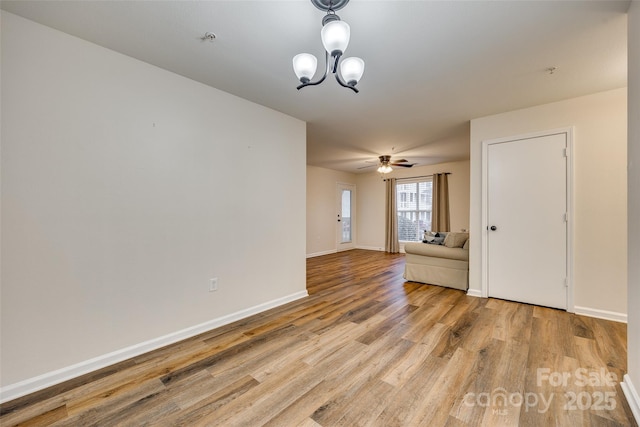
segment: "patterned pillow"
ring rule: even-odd
[[[433,240],[428,243],[432,243],[431,244],[443,245],[443,243],[445,239],[445,237],[441,236],[435,236]]]
[[[446,238],[447,232],[437,232],[425,230],[424,233],[423,239],[423,243],[427,243],[437,245],[444,245],[444,242]]]

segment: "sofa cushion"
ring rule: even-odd
[[[469,237],[469,234],[465,232],[449,232],[446,236],[444,240],[444,246],[451,248],[462,248]]]
[[[453,259],[465,261],[468,261],[469,257],[469,251],[461,248],[450,248],[445,246],[426,244],[419,242],[407,242],[404,248],[406,253],[418,254],[419,255],[443,258]]]

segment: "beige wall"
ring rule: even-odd
[[[626,88],[614,90],[559,102],[472,120],[471,129],[471,234],[483,233],[481,221],[481,142],[486,140],[566,127],[575,126],[574,143],[575,192],[574,287],[575,307],[625,314],[627,309],[627,232],[626,161],[627,123]],[[470,289],[479,291],[481,287],[481,258],[480,239],[471,242],[470,263]]]
[[[640,243],[640,1],[634,0],[631,4],[629,11],[629,19],[628,53],[629,69],[628,73],[629,85],[628,114],[629,121],[628,158],[628,258],[628,328],[627,332],[628,340],[628,378],[624,378],[635,388],[636,399],[640,390]],[[636,419],[640,423],[640,401],[635,401]]]
[[[357,229],[358,237],[358,247],[379,250],[384,250],[385,236],[385,187],[382,177],[377,172],[357,175],[358,219]],[[451,228],[453,230],[469,229],[469,183],[470,161],[461,161],[427,166],[417,166],[410,169],[396,168],[390,175],[397,178],[432,175],[435,173],[450,172],[449,181]]]
[[[296,119],[2,11],[2,80],[1,239],[2,257],[1,288],[2,388],[108,355],[118,358],[122,349],[149,350],[143,343],[217,319],[305,294],[305,208],[299,201],[305,199],[305,123]],[[209,278],[219,277],[219,291],[209,292]]]
[[[316,256],[337,251],[337,187],[337,183],[356,184],[356,175],[350,173],[312,166],[307,166],[307,210],[306,214],[307,232],[306,250],[307,256]],[[356,197],[359,197],[359,190],[356,186]],[[356,218],[357,223],[360,218]]]

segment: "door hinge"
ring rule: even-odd
[[[568,287],[569,281],[568,283],[568,279],[566,276],[564,279],[564,286],[567,287]]]
[[[564,222],[567,222],[568,224],[569,220],[569,216],[568,212],[565,212],[564,215]]]
[[[563,152],[563,156],[565,157],[569,157],[569,148],[564,148]]]

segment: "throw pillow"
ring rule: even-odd
[[[444,246],[452,248],[462,248],[469,237],[468,233],[451,232],[447,234],[447,235],[444,241]]]
[[[443,243],[445,239],[445,237],[434,237],[432,241],[431,241],[427,243],[439,245],[443,245]]]
[[[463,249],[468,250],[469,248],[469,243],[470,239],[467,239],[463,246]]]
[[[433,233],[427,230],[424,230],[423,238],[423,242],[430,242],[434,240],[434,238]]]

